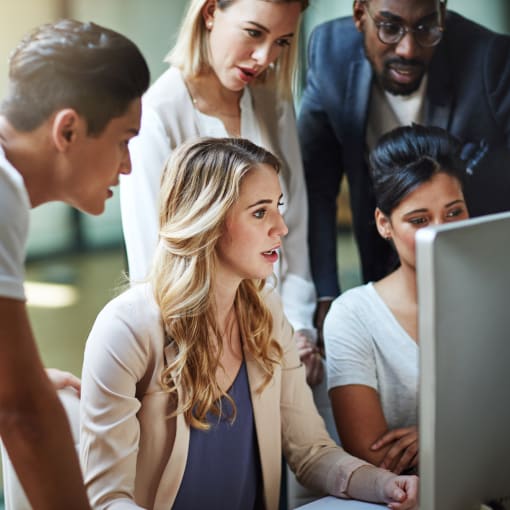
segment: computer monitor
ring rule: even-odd
[[[478,510],[482,503],[499,499],[502,508],[510,510],[510,213],[502,213],[419,230],[416,237],[418,300],[418,326],[420,349],[419,422],[420,453],[420,510]]]

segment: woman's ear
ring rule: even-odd
[[[212,29],[214,22],[214,14],[217,6],[216,4],[216,0],[207,0],[204,4],[202,8],[202,16],[204,20],[205,25],[208,30]]]
[[[375,211],[375,220],[377,229],[379,233],[383,238],[387,240],[391,240],[392,236],[392,232],[391,223],[390,219],[377,207]]]
[[[70,108],[67,108],[59,111],[55,114],[52,125],[51,135],[56,148],[61,152],[66,152],[70,146],[76,140],[78,125],[80,120],[79,116],[75,110]]]

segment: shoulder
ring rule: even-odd
[[[2,149],[0,146],[0,192],[7,200],[14,193],[18,200],[21,196],[23,200],[26,203],[28,199],[26,192],[25,184],[22,176],[6,158]],[[0,201],[0,205],[4,202],[4,198]]]
[[[377,310],[377,302],[373,285],[370,283],[365,285],[353,288],[348,290],[343,293],[333,301],[325,319],[324,328],[324,335],[337,335],[341,331],[351,331],[368,332],[372,321],[371,317]]]
[[[464,17],[453,11],[448,11],[446,21],[444,41],[444,45],[448,48],[462,50],[457,53],[450,52],[451,59],[457,59],[459,55],[465,55],[465,57],[460,59],[461,61],[466,60],[469,62],[471,57],[478,51],[486,51],[491,45],[495,43],[501,48],[510,46],[510,36],[495,32],[479,24]],[[441,45],[437,49],[441,51]]]
[[[101,342],[112,343],[118,342],[127,344],[129,340],[141,345],[145,345],[144,349],[148,348],[150,344],[159,344],[163,345],[164,337],[160,313],[149,284],[136,284],[106,304],[97,317],[88,341],[99,338]]]
[[[12,236],[6,234],[7,230],[13,233],[17,231],[22,238],[24,244],[29,219],[30,201],[22,175],[8,162],[4,155],[3,151],[0,146],[0,232],[2,232],[0,239],[3,243]]]
[[[159,311],[153,295],[151,286],[148,284],[135,284],[107,303],[100,313],[100,317],[104,315],[111,317],[115,317],[128,323],[131,327],[136,328],[148,322],[158,322],[160,317]]]
[[[171,124],[179,121],[180,117],[184,116],[190,119],[190,113],[193,109],[193,105],[184,81],[181,74],[180,70],[174,67],[171,67],[156,80],[143,97],[142,106],[143,107],[142,114],[146,114],[149,112],[154,112],[160,117],[164,124]]]
[[[339,48],[348,53],[362,49],[362,36],[355,27],[352,17],[341,17],[323,23],[314,28],[311,34],[309,43],[310,51],[325,51],[328,53],[333,53]],[[348,55],[340,54],[336,58],[348,58]]]
[[[344,292],[334,300],[331,306],[331,309],[347,308],[355,310],[359,308],[362,309],[368,305],[372,305],[374,302],[374,295],[375,291],[371,282],[367,284],[352,288]]]

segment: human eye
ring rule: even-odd
[[[447,212],[447,218],[456,218],[463,215],[465,211],[464,208],[460,207],[457,207]]]
[[[283,47],[287,47],[290,46],[291,43],[289,39],[285,38],[281,38],[283,39],[277,39],[276,42],[277,45],[283,48]]]
[[[245,31],[248,35],[249,37],[253,38],[257,38],[261,36],[262,32],[259,30],[251,28],[247,28],[249,29],[245,29]]]
[[[420,226],[420,227],[426,224],[427,223],[427,219],[424,217],[413,217],[415,218],[410,218],[408,221],[411,225],[416,226]]]
[[[380,30],[384,32],[384,34],[388,36],[389,37],[395,37],[399,35],[401,31],[401,25],[397,24],[398,23],[386,22],[380,22],[379,27]]]
[[[285,204],[283,200],[279,200],[277,203],[278,208],[282,208]]]
[[[253,216],[258,219],[262,219],[265,217],[266,213],[267,212],[265,208],[261,208],[254,211]]]

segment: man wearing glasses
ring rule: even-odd
[[[377,235],[373,218],[375,208],[368,171],[367,155],[379,137],[397,126],[418,123],[443,127],[460,139],[463,145],[463,156],[468,160],[465,193],[471,217],[510,209],[510,37],[492,32],[446,9],[446,1],[432,0],[354,0],[352,18],[334,19],[316,28],[309,41],[307,82],[302,98],[299,117],[299,128],[309,199],[309,237],[312,271],[319,298],[315,322],[320,332],[324,316],[332,299],[339,294],[336,245],[336,201],[342,177],[346,175],[349,186],[354,231],[359,250],[364,281],[376,281],[389,272],[394,261],[392,247]]]

